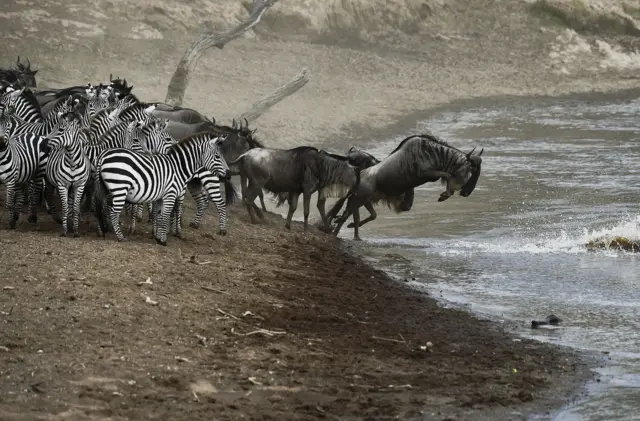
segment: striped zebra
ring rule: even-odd
[[[6,132],[10,125],[10,120],[3,114],[0,118],[0,183],[6,184],[6,204],[8,212],[10,229],[15,229],[19,214],[16,210],[16,192],[18,187],[29,183],[29,205],[30,215],[28,220],[33,223],[37,222],[37,210],[42,194],[43,182],[48,158],[46,138],[38,135],[26,133],[9,137]]]
[[[98,157],[98,180],[96,188],[96,213],[103,232],[105,232],[102,201],[111,194],[110,219],[119,242],[124,240],[119,224],[120,214],[125,202],[134,203],[156,202],[156,206],[161,209],[154,219],[154,237],[157,243],[166,246],[169,223],[169,217],[179,195],[184,191],[187,181],[193,177],[199,169],[204,167],[214,174],[224,178],[230,178],[229,169],[219,150],[222,139],[206,133],[198,133],[182,140],[170,147],[167,154],[147,154],[125,149],[114,149],[106,151]]]
[[[7,109],[12,108],[15,115],[26,123],[30,123],[41,122],[43,119],[41,108],[35,96],[31,90],[24,88],[16,90],[9,86],[5,89],[5,93],[0,98],[0,105],[3,105]]]
[[[187,187],[196,204],[197,208],[194,219],[188,226],[197,229],[200,227],[201,221],[204,214],[209,205],[209,201],[213,201],[216,207],[219,217],[219,225],[218,234],[223,236],[227,234],[226,224],[227,214],[227,207],[233,203],[237,196],[237,194],[232,183],[226,179],[225,184],[225,196],[223,197],[221,193],[221,179],[206,169],[201,169],[193,179],[188,182]],[[178,209],[180,221],[182,216],[183,210],[182,206]]]
[[[86,133],[81,130],[79,117],[74,113],[67,113],[62,118],[56,132],[48,137],[49,156],[45,175],[50,184],[56,188],[61,202],[62,214],[62,231],[61,236],[67,236],[69,216],[73,216],[73,236],[78,238],[80,206],[81,199],[90,176],[90,163],[83,150],[80,137]],[[73,205],[70,213],[69,204],[70,193],[73,200]]]
[[[12,134],[13,135],[24,133],[30,133],[43,136],[46,136],[55,130],[60,116],[67,113],[74,111],[79,101],[76,102],[70,95],[65,101],[62,101],[53,108],[41,121],[28,123],[19,124],[14,130]]]

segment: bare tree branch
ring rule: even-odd
[[[270,94],[264,97],[253,105],[251,109],[245,112],[236,119],[236,121],[244,121],[245,119],[250,122],[258,118],[267,110],[280,101],[296,92],[306,84],[309,80],[307,74],[308,70],[304,68],[297,74],[295,78],[286,84],[278,88]]]
[[[278,0],[253,0],[252,6],[249,16],[246,20],[236,27],[223,33],[204,33],[187,48],[175,71],[169,84],[165,101],[169,105],[182,105],[183,98],[189,81],[190,73],[195,67],[203,53],[210,48],[214,46],[220,49],[227,43],[240,36],[258,24],[265,11],[274,4]]]

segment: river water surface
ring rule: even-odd
[[[640,255],[611,251],[588,252],[584,247],[588,240],[608,235],[620,235],[640,239],[640,99],[585,101],[573,99],[535,100],[438,112],[419,124],[418,129],[427,129],[465,151],[474,146],[484,147],[482,175],[474,193],[467,199],[457,195],[442,203],[436,202],[443,186],[433,182],[417,189],[414,207],[409,213],[397,214],[383,207],[377,207],[379,218],[361,229],[361,237],[370,244],[368,255],[397,276],[414,280],[436,297],[448,302],[467,306],[475,312],[517,323],[520,333],[525,336],[586,350],[606,352],[610,359],[604,368],[598,369],[601,381],[583,401],[562,410],[554,419],[559,421],[640,420]],[[542,319],[551,313],[565,321],[556,329],[530,329],[531,319]],[[366,147],[374,156],[383,159],[404,136]],[[352,230],[345,225],[340,237],[351,238]]]
[[[600,382],[589,387],[589,397],[555,414],[554,421],[640,421],[640,255],[606,250],[589,253],[584,246],[590,239],[620,235],[640,240],[640,99],[619,96],[615,98],[524,99],[486,102],[435,112],[406,135],[429,130],[464,151],[476,146],[484,148],[482,174],[474,193],[467,199],[457,195],[442,203],[436,202],[443,187],[435,182],[417,188],[413,210],[399,215],[378,205],[378,219],[364,226],[359,233],[367,245],[366,252],[375,265],[399,277],[410,280],[448,304],[465,306],[475,313],[510,322],[522,336],[606,354],[607,365],[597,369]],[[367,144],[364,149],[383,160],[405,135]],[[531,330],[532,319],[543,319],[552,313],[564,320],[558,328]],[[351,239],[353,232],[345,224],[339,236]],[[295,219],[301,219],[301,199]],[[363,207],[361,217],[368,216]]]

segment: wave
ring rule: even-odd
[[[542,235],[536,238],[508,237],[508,234],[501,230],[496,232],[496,237],[487,238],[485,233],[482,238],[454,239],[447,240],[402,238],[390,239],[375,239],[370,241],[374,246],[387,248],[400,247],[445,255],[461,255],[482,253],[499,254],[540,254],[561,253],[576,254],[589,252],[586,246],[591,241],[608,243],[612,238],[623,237],[633,242],[640,242],[640,215],[632,218],[618,222],[606,227],[591,229],[585,229],[581,232],[573,232],[563,231],[558,235]],[[604,249],[596,251],[614,256],[624,252]]]

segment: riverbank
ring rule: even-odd
[[[0,258],[4,271],[0,301],[2,332],[2,372],[0,418],[8,420],[109,419],[117,420],[162,418],[175,420],[220,419],[293,420],[353,417],[363,419],[436,419],[477,420],[526,419],[524,414],[549,410],[566,403],[588,376],[588,364],[576,352],[510,336],[494,323],[483,321],[466,312],[441,308],[436,301],[395,281],[345,249],[345,243],[317,232],[303,233],[298,222],[291,233],[284,230],[281,217],[268,213],[266,225],[249,226],[242,208],[234,206],[230,236],[223,238],[187,228],[183,242],[172,238],[167,248],[154,246],[149,238],[137,237],[126,244],[94,237],[94,227],[84,227],[82,239],[59,238],[47,220],[36,233],[24,222],[17,231],[3,234]],[[215,219],[208,215],[204,227],[215,226]]]

